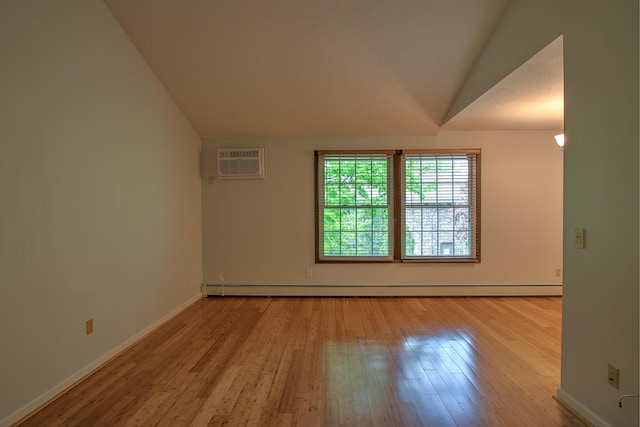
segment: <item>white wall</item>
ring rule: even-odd
[[[205,159],[215,159],[215,149],[223,147],[267,147],[267,180],[239,181],[203,180],[204,271],[206,284],[220,284],[218,276],[222,274],[227,285],[265,285],[307,286],[352,285],[395,286],[391,293],[445,294],[504,293],[514,292],[513,286],[552,285],[541,289],[547,292],[558,292],[563,277],[556,277],[555,270],[562,267],[562,152],[553,141],[553,132],[450,132],[434,137],[405,137],[243,140],[212,139],[203,141]],[[314,197],[314,149],[416,148],[482,148],[481,215],[482,262],[478,264],[315,264]],[[423,289],[400,290],[397,285],[425,285]],[[308,294],[319,290],[289,288],[288,292]],[[246,293],[271,293],[254,287]],[[313,277],[305,277],[306,268],[312,268]],[[227,286],[226,293],[234,292],[233,287]],[[529,288],[525,293],[543,291]],[[329,293],[342,292],[333,288]]]
[[[461,94],[459,109],[522,63],[522,54],[537,50],[559,35],[564,34],[565,106],[565,131],[567,138],[564,175],[564,271],[562,377],[558,397],[598,426],[638,426],[639,399],[628,399],[620,409],[617,402],[621,394],[638,394],[639,366],[639,223],[639,157],[638,40],[639,9],[637,0],[621,0],[613,2],[573,0],[559,2],[555,0],[512,0],[505,14]],[[620,390],[607,385],[607,362],[620,368]],[[586,249],[576,249],[573,244],[574,228],[586,228]],[[523,49],[512,49],[515,43]]]
[[[638,206],[639,202],[638,63],[638,1],[625,0],[608,3],[595,2],[581,12],[582,18],[595,25],[575,24],[565,39],[565,68],[566,78],[565,113],[567,141],[566,155],[565,244],[566,294],[563,319],[562,387],[559,395],[578,407],[585,408],[599,424],[615,426],[639,426],[639,407],[637,398],[627,400],[621,410],[616,401],[621,394],[638,393],[639,377],[638,341],[639,335],[639,251]],[[620,389],[616,390],[607,384],[607,365],[608,361],[620,368]],[[586,249],[578,250],[573,247],[571,232],[576,227],[586,228]]]
[[[100,0],[10,1],[0,2],[0,49],[2,56],[0,75],[0,303],[0,425],[8,425],[84,373],[145,330],[198,295],[201,281],[201,213],[198,163],[199,139]],[[94,318],[95,334],[85,337],[85,319]]]

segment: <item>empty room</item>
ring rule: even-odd
[[[3,0],[0,4],[0,340],[0,426],[240,425],[321,426],[638,426],[639,373],[639,2],[507,0],[339,1]]]

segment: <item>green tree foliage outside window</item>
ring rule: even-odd
[[[323,255],[327,257],[388,257],[390,253],[389,231],[389,214],[390,209],[389,184],[390,162],[385,154],[336,154],[323,156],[321,162],[323,198],[322,221]]]
[[[479,262],[479,162],[480,150],[380,150],[382,151],[317,152],[318,183],[318,259],[324,261],[383,261],[387,260]],[[394,165],[399,168],[399,174],[394,174]]]

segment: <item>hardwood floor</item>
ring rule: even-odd
[[[204,298],[20,425],[25,426],[241,426],[528,426],[583,426],[575,418],[563,411],[553,397],[559,384],[561,321],[561,298],[233,298]]]

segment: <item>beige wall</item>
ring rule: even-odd
[[[617,399],[624,394],[637,394],[639,383],[639,157],[639,101],[638,96],[639,10],[637,0],[621,0],[613,2],[573,0],[559,2],[555,0],[512,0],[502,20],[469,79],[460,99],[471,100],[519,65],[524,55],[541,48],[560,34],[564,35],[565,102],[565,132],[567,137],[564,174],[564,257],[562,376],[558,397],[579,412],[596,426],[639,426],[638,398],[627,399],[621,409]],[[620,389],[607,385],[607,363],[620,367]],[[586,248],[577,250],[572,242],[574,228],[586,228]],[[513,50],[514,41],[523,49]]]
[[[621,394],[637,394],[639,385],[639,237],[639,206],[638,57],[638,1],[624,1],[608,3],[595,2],[584,11],[584,18],[595,25],[576,25],[566,37],[566,108],[566,130],[568,141],[566,152],[566,169],[565,230],[570,231],[577,227],[585,228],[587,246],[583,251],[573,248],[571,233],[565,233],[566,296],[564,307],[562,376],[561,396],[579,408],[584,408],[604,425],[619,426],[640,425],[638,398],[626,400],[622,409],[617,406],[617,400]],[[607,363],[620,367],[620,389],[616,390],[607,384]]]
[[[227,285],[286,285],[290,286],[329,285],[424,285],[405,292],[440,294],[472,294],[478,291],[503,293],[516,292],[515,287],[530,285],[557,285],[545,289],[551,293],[559,290],[563,278],[555,276],[555,270],[562,267],[562,171],[563,153],[553,141],[553,132],[452,132],[433,137],[355,138],[264,140],[204,140],[203,145],[206,160],[215,160],[215,149],[223,147],[266,147],[267,180],[237,181],[203,180],[204,270],[206,284],[218,284],[221,273]],[[482,262],[478,264],[314,264],[314,149],[415,148],[482,148]],[[307,294],[314,291],[296,289],[289,292]],[[306,268],[312,268],[313,277],[305,277]],[[459,288],[438,288],[457,284]],[[233,286],[226,286],[226,292],[233,292]],[[254,287],[256,293],[265,292]]]
[[[198,157],[201,142],[100,0],[29,1],[13,0],[0,2],[0,50],[3,56],[0,77],[0,373],[0,425],[7,425],[95,366],[139,334],[199,294],[201,279],[201,229]],[[85,337],[85,319],[94,318],[95,334]]]

